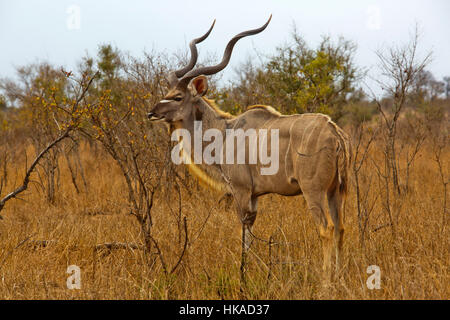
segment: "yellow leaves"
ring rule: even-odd
[[[331,115],[332,113],[332,112],[328,106],[328,105],[323,104],[319,106],[316,110],[317,113],[321,113]]]
[[[5,119],[3,119],[1,123],[0,128],[1,130],[0,131],[5,131],[10,129],[10,127],[8,121]]]
[[[92,125],[92,127],[96,132],[95,139],[100,139],[104,137],[104,133],[102,129],[99,127],[95,125]]]

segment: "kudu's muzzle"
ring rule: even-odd
[[[164,118],[165,117],[153,112],[149,112],[147,115],[148,119],[151,121],[163,120]]]

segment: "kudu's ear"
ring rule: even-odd
[[[208,89],[208,84],[207,79],[205,76],[201,75],[193,79],[191,83],[191,89],[193,96],[201,96],[205,95]]]

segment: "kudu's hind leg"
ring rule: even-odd
[[[335,267],[337,272],[339,270],[340,260],[342,250],[344,233],[343,216],[343,197],[340,193],[339,189],[337,188],[328,194],[328,201],[330,212],[331,219],[333,220],[334,226],[334,235],[336,250],[336,263]]]
[[[319,224],[319,228],[320,236],[322,241],[323,253],[323,270],[325,278],[329,281],[331,279],[331,275],[330,271],[331,267],[331,258],[333,243],[333,236],[334,226],[326,210],[326,205],[325,201],[326,193],[325,191],[304,191],[304,196],[308,205],[308,207],[317,223]]]

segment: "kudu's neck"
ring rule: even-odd
[[[209,129],[216,129],[220,131],[224,138],[227,125],[227,121],[231,120],[233,117],[227,113],[223,112],[210,101],[201,98],[193,104],[193,111],[190,117],[181,123],[181,127],[189,131],[191,138],[191,147],[188,156],[191,160],[188,166],[191,173],[199,178],[200,181],[209,187],[219,192],[227,192],[228,186],[223,182],[221,172],[216,169],[220,168],[220,164],[208,165],[194,163],[195,144],[194,139],[195,135],[194,131],[195,121],[200,121],[202,126],[202,134]],[[202,140],[200,143],[205,147],[206,142]]]
[[[231,120],[233,116],[220,110],[214,103],[214,102],[205,98],[201,98],[193,104],[193,114],[187,121],[183,123],[183,127],[189,130],[192,135],[194,128],[194,121],[201,121],[202,125],[203,131],[214,128],[224,133],[227,126],[227,121]]]

